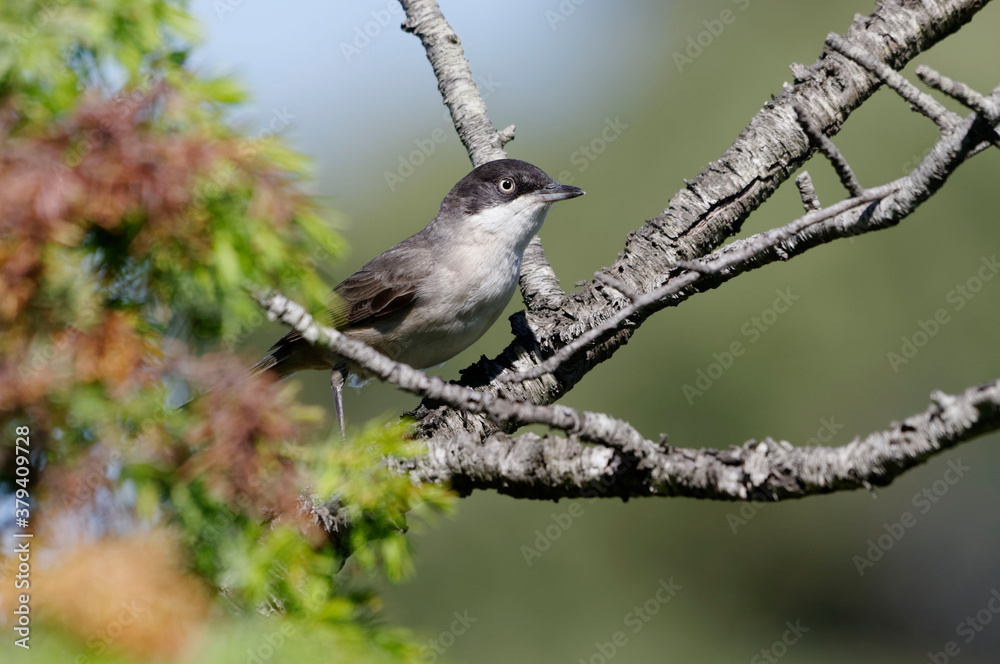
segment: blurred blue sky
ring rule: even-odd
[[[355,193],[386,192],[384,171],[397,169],[399,156],[415,149],[414,140],[428,137],[437,126],[447,130],[446,146],[459,147],[418,39],[399,30],[404,15],[397,0],[370,0],[332,3],[313,0],[279,3],[232,0],[196,0],[190,7],[206,28],[205,44],[198,50],[192,64],[204,73],[234,73],[253,93],[240,117],[251,134],[267,127],[275,108],[294,117],[285,133],[294,146],[317,159],[317,179],[324,183],[323,194],[350,199]],[[661,65],[669,42],[655,33],[663,27],[649,17],[643,6],[622,13],[612,3],[557,1],[539,3],[526,0],[485,4],[444,0],[440,5],[460,37],[487,102],[492,120],[499,128],[516,123],[518,140],[510,148],[516,156],[518,145],[573,134],[581,124],[598,126],[610,114],[623,113],[619,100],[641,101],[646,75]],[[441,158],[442,150],[429,158]]]

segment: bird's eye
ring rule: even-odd
[[[503,193],[510,193],[514,191],[515,187],[515,183],[513,179],[506,177],[499,180],[498,185],[499,190]]]

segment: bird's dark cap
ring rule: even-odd
[[[542,200],[552,202],[582,195],[584,190],[558,183],[539,168],[527,162],[515,159],[502,159],[485,163],[474,169],[457,183],[442,202],[441,214],[463,214],[470,215],[497,205],[501,205],[524,195],[540,192]]]

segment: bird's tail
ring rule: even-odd
[[[295,332],[290,332],[283,337],[270,348],[267,355],[248,370],[251,376],[255,376],[267,371],[271,371],[279,378],[283,378],[299,371],[309,369],[328,369],[332,367],[332,363],[310,344],[303,339]]]
[[[273,372],[280,378],[304,369],[322,369],[331,370],[331,387],[333,392],[335,409],[341,436],[346,439],[342,389],[349,374],[348,364],[342,360],[333,362],[294,332],[291,332],[276,343],[269,350],[269,354],[248,370],[254,376],[267,371]]]
[[[283,377],[292,372],[282,373],[282,359],[287,360],[287,354],[284,358],[280,352],[279,344],[277,344],[269,350],[269,354],[263,358],[247,370],[248,377],[254,377],[268,371],[272,371],[279,377]]]
[[[270,347],[268,354],[245,372],[243,380],[249,380],[266,372],[272,372],[278,380],[301,370],[310,369],[322,369],[331,370],[331,386],[334,396],[334,402],[337,419],[342,437],[346,438],[342,391],[343,386],[349,375],[348,364],[343,360],[332,362],[295,332],[291,332]],[[184,408],[214,390],[219,386],[215,386],[180,406]]]
[[[295,361],[298,355],[297,349],[293,339],[289,340],[287,335],[270,348],[266,356],[244,372],[243,376],[238,382],[248,381],[268,371],[272,372],[276,379],[282,379],[304,367],[297,366]],[[218,389],[221,385],[214,385],[181,404],[178,408],[187,408],[196,401]]]

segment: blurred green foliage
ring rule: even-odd
[[[389,473],[381,459],[417,451],[403,440],[405,426],[371,425],[348,442],[327,434],[322,410],[296,403],[294,387],[246,375],[247,362],[214,349],[239,344],[263,318],[246,287],[271,286],[317,310],[328,291],[316,269],[341,250],[313,202],[296,189],[309,170],[307,161],[270,136],[241,136],[228,125],[228,111],[246,95],[231,78],[201,79],[184,68],[198,30],[182,3],[157,0],[6,2],[0,10],[0,171],[0,426],[30,428],[34,541],[52,553],[47,562],[34,558],[32,661],[254,661],[417,661],[420,652],[406,632],[380,623],[372,579],[400,580],[412,571],[406,519],[427,517],[451,504],[449,494],[437,487],[420,487]],[[329,501],[351,525],[337,540],[323,531],[308,504]],[[5,501],[14,487],[13,436],[4,435],[0,480]],[[182,410],[172,407],[185,384],[205,394]],[[139,597],[139,608],[125,621],[120,611]],[[4,659],[22,653],[4,638]],[[15,561],[3,558],[4,576]]]

